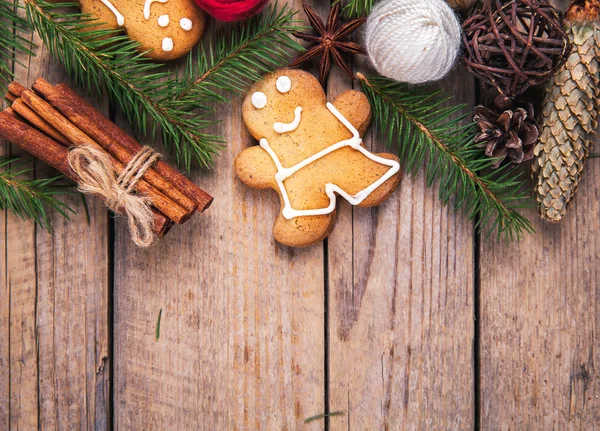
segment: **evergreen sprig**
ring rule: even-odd
[[[375,0],[349,0],[343,9],[344,14],[349,18],[359,18],[368,16],[371,10],[375,3]]]
[[[17,52],[21,52],[29,55],[33,55],[31,41],[21,35],[21,32],[31,30],[31,24],[18,14],[22,7],[17,0],[0,0],[0,85],[4,88],[13,77],[12,64]]]
[[[202,167],[211,167],[213,157],[223,145],[223,138],[205,132],[207,128],[217,122],[211,115],[210,102],[228,100],[220,91],[242,91],[244,84],[257,78],[261,73],[284,65],[290,54],[284,48],[301,49],[290,37],[295,13],[286,6],[279,9],[277,4],[269,6],[263,14],[234,29],[230,38],[218,37],[216,48],[200,48],[195,60],[190,56],[186,71],[182,77],[145,57],[139,50],[139,44],[114,30],[98,29],[98,21],[82,13],[65,13],[63,8],[77,6],[73,3],[50,4],[44,0],[24,0],[29,19],[54,57],[58,59],[78,84],[99,93],[103,85],[113,102],[122,110],[129,122],[147,136],[154,136],[160,128],[164,144],[174,155],[178,164],[189,170],[194,159]],[[248,70],[258,68],[253,74]]]
[[[24,219],[31,219],[44,228],[51,230],[51,222],[47,211],[50,207],[68,219],[73,210],[66,204],[56,199],[55,196],[66,192],[66,186],[55,184],[63,177],[59,176],[51,178],[29,180],[19,179],[18,176],[31,172],[31,168],[26,168],[23,163],[18,162],[19,158],[11,157],[0,158],[0,210],[7,210]]]
[[[533,232],[532,224],[517,211],[526,206],[527,193],[522,187],[523,181],[517,171],[506,166],[495,170],[488,169],[497,159],[487,157],[482,150],[474,145],[475,128],[473,123],[462,125],[465,116],[456,115],[464,106],[445,106],[449,98],[437,93],[425,97],[404,85],[383,77],[367,78],[359,74],[363,89],[370,101],[373,109],[375,126],[390,147],[396,145],[406,172],[412,173],[424,165],[427,186],[431,187],[435,179],[439,179],[439,198],[446,205],[454,196],[454,207],[465,209],[470,219],[476,219],[477,229],[485,231],[486,235],[493,233],[511,240],[517,239],[525,232]]]

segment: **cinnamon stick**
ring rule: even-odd
[[[48,103],[31,91],[26,90],[21,93],[21,99],[32,109],[57,130],[61,133],[75,146],[90,145],[100,150],[104,151],[101,146],[71,123],[68,119],[63,116]],[[140,179],[135,186],[136,191],[141,194],[149,197],[155,207],[175,222],[180,224],[186,221],[193,212],[189,212],[155,188],[143,179]],[[123,164],[111,157],[111,161],[116,172],[119,174],[126,168]]]
[[[108,119],[67,86],[63,84],[53,86],[46,81],[40,78],[33,85],[34,90],[38,92],[55,108],[82,130],[105,148],[122,148],[131,156],[138,153],[143,146]],[[183,175],[163,161],[158,161],[153,169],[166,180],[198,204],[198,211],[202,212],[209,207],[213,200],[211,196]],[[21,91],[16,87],[9,87],[9,91]]]
[[[184,208],[191,214],[197,209],[198,204],[193,200],[155,171],[153,167],[146,171],[143,178],[149,183],[164,194]],[[110,142],[103,140],[99,140],[93,136],[90,136],[86,130],[93,129],[101,129],[98,125],[89,123],[94,121],[77,112],[76,116],[79,124],[74,123],[74,125],[87,134],[107,152],[126,166],[137,153],[129,153],[118,141],[111,137]],[[26,89],[15,81],[9,87],[9,91],[13,91],[20,96]],[[48,91],[54,87],[41,78],[39,84]],[[67,116],[71,121],[73,120]]]
[[[27,90],[28,89],[16,81],[14,81],[9,84],[8,88],[9,94],[13,94],[15,96],[20,97],[23,92]]]
[[[59,132],[23,102],[21,98],[17,98],[12,104],[12,109],[38,130],[44,133],[56,141],[67,147],[71,146],[71,143]]]
[[[74,181],[78,180],[77,176],[70,169],[67,158],[68,156],[68,149],[34,128],[17,119],[12,113],[14,112],[10,107],[0,113],[0,138],[8,141],[21,148],[28,153],[44,162]]]
[[[78,182],[79,178],[70,168],[68,161],[68,149],[39,131],[18,119],[14,111],[10,108],[0,112],[0,138],[8,141],[22,149],[31,155],[49,165],[74,182]],[[162,237],[169,230],[173,223],[163,214],[152,207],[154,215],[154,225],[153,230],[157,236]]]

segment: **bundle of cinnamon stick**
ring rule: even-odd
[[[70,168],[68,160],[68,149],[75,146],[89,146],[107,153],[116,174],[120,174],[141,149],[142,145],[79,96],[74,91],[64,84],[54,86],[41,78],[36,80],[31,91],[15,81],[10,84],[6,98],[12,105],[0,113],[0,138],[8,141],[48,164],[75,182],[80,182],[77,174]],[[153,232],[161,238],[175,223],[180,224],[186,221],[196,211],[202,212],[211,205],[213,198],[176,170],[164,162],[159,160],[149,169],[135,185],[135,192],[150,199],[154,216]]]

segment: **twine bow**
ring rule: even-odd
[[[139,247],[147,247],[151,245],[155,238],[152,228],[154,221],[154,217],[150,207],[151,199],[133,193],[135,186],[145,173],[161,156],[148,146],[144,146],[126,166],[118,177],[109,156],[104,152],[90,146],[80,146],[70,151],[68,158],[70,167],[80,178],[78,189],[82,193],[99,195],[103,197],[108,208],[115,213],[126,215],[132,239]]]

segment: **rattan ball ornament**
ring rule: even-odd
[[[529,87],[545,83],[557,68],[563,64],[570,50],[570,45],[562,29],[560,13],[545,0],[483,0],[473,11],[472,15],[463,23],[463,41],[464,46],[463,59],[468,69],[476,76],[497,88],[501,94],[513,98],[522,93]]]
[[[365,46],[371,61],[378,72],[384,76],[400,82],[418,84],[441,79],[451,70],[457,59],[460,46],[460,25],[454,11],[442,0],[384,0],[376,5],[367,19],[365,34]]]

